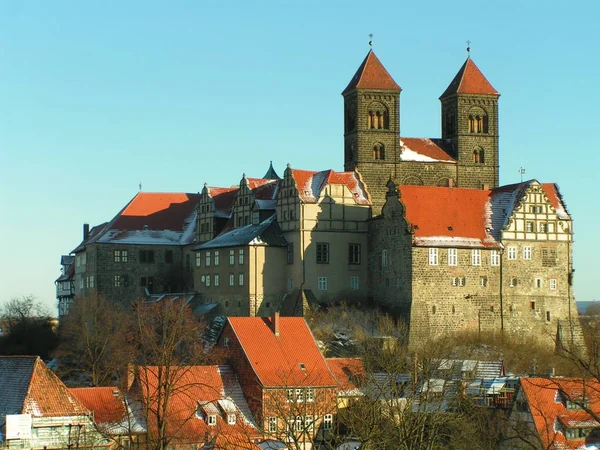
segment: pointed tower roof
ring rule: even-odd
[[[455,94],[469,94],[492,95],[499,96],[500,94],[489,82],[482,73],[470,57],[468,57],[466,61],[456,75],[446,90],[441,96],[440,99]]]
[[[281,179],[274,169],[273,166],[272,161],[270,161],[270,165],[267,172],[266,173],[263,177],[265,179],[277,179],[277,180]]]
[[[393,79],[372,50],[370,50],[353,77],[349,84],[342,93],[342,96],[354,89],[369,89],[395,91],[400,92],[401,88]]]

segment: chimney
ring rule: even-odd
[[[453,188],[454,186],[454,180],[452,178],[448,178],[448,186],[449,188]]]
[[[272,323],[274,335],[278,337],[280,334],[280,316],[279,312],[274,312],[272,318]]]
[[[83,225],[83,240],[87,240],[89,237],[89,224],[85,223]]]
[[[490,185],[486,183],[482,185],[482,190],[488,190],[490,189]]]

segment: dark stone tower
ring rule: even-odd
[[[371,49],[343,93],[344,99],[344,170],[349,171],[358,168],[370,193],[374,206],[381,207],[385,201],[386,183],[390,176],[394,177],[399,156],[399,103],[401,89],[386,70]]]
[[[450,155],[458,161],[456,186],[466,188],[481,188],[484,184],[493,187],[498,187],[499,157],[498,104],[499,94],[488,81],[475,64],[469,57],[440,98],[442,113],[442,138],[451,140],[453,155]]]

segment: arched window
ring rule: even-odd
[[[375,102],[370,105],[367,118],[367,129],[389,129],[389,114],[386,106],[379,102]]]
[[[373,159],[378,160],[385,160],[385,148],[383,144],[381,143],[376,143],[373,147]]]
[[[486,111],[477,106],[472,108],[469,112],[468,121],[468,132],[475,134],[486,134],[489,132],[488,117]]]
[[[473,163],[480,164],[484,164],[485,162],[485,156],[484,151],[481,147],[474,149],[472,157]]]

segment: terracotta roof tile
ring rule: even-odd
[[[316,203],[321,196],[321,193],[328,184],[339,184],[346,185],[353,195],[354,199],[357,204],[366,205],[370,204],[370,198],[360,174],[356,172],[336,172],[332,170],[327,170],[319,172],[294,169],[290,169],[301,199],[305,203]]]
[[[355,89],[361,89],[384,90],[400,92],[401,88],[393,79],[372,50],[370,50],[348,85],[341,94],[343,95]]]
[[[118,387],[88,387],[86,388],[71,388],[70,391],[83,405],[94,413],[94,422],[98,424],[112,424],[122,422],[126,416],[126,411],[122,394]]]
[[[557,419],[565,428],[586,428],[582,424],[596,428],[600,425],[589,413],[581,409],[567,409],[564,401],[568,398],[577,401],[582,400],[584,396],[588,402],[589,407],[596,415],[600,414],[600,383],[596,380],[586,380],[575,378],[521,378],[521,388],[526,398],[539,436],[543,443],[545,448],[550,448],[550,444],[554,444],[554,448],[564,448],[575,449],[586,443],[584,439],[577,439],[567,440],[562,431],[557,430],[556,423]],[[566,393],[565,399],[561,399],[560,392]]]
[[[451,144],[443,139],[417,138],[410,138],[402,137],[400,141],[401,154],[400,155],[400,160],[405,161],[436,162],[441,162],[456,163],[456,160],[449,155]]]
[[[272,200],[276,198],[279,186],[279,180],[248,178],[248,187],[252,190],[254,198],[258,200]]]
[[[338,384],[338,389],[342,391],[352,391],[360,388],[359,381],[364,380],[366,376],[366,373],[361,358],[327,358],[326,361]]]
[[[336,386],[336,382],[319,350],[312,334],[303,317],[279,317],[279,337],[273,332],[273,318],[257,317],[228,317],[228,322],[244,351],[248,360],[263,386],[268,387],[309,386]]]
[[[456,94],[470,94],[489,95],[500,96],[499,92],[491,85],[470,57],[468,58],[440,98],[442,98]]]

